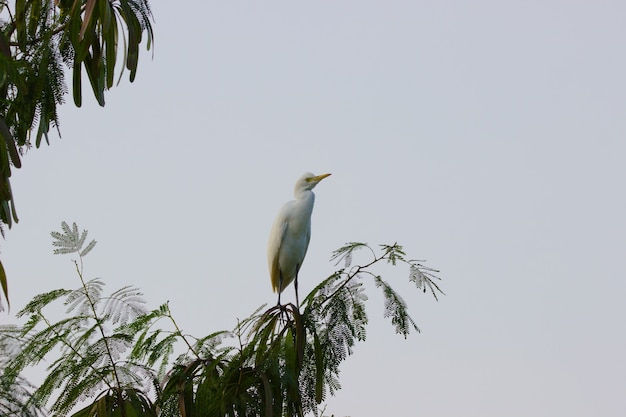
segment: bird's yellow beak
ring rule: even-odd
[[[307,182],[314,182],[316,183],[327,177],[331,175],[330,173],[326,173],[326,174],[319,175],[311,178],[307,178]]]

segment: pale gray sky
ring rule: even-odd
[[[389,270],[384,277],[402,292],[423,332],[402,340],[382,317],[382,300],[371,286],[369,340],[358,345],[341,372],[342,390],[328,402],[327,413],[342,416],[589,417],[626,415],[625,279],[622,265],[626,251],[624,179],[626,175],[626,3],[618,1],[344,1],[184,2],[184,6],[154,1],[156,52],[142,55],[135,84],[124,83],[107,95],[107,106],[101,110],[90,97],[81,110],[68,103],[62,110],[62,139],[51,136],[51,145],[30,152],[12,178],[20,221],[2,244],[2,259],[9,275],[13,314],[38,292],[77,285],[69,257],[53,256],[49,235],[64,219],[88,230],[100,243],[86,259],[87,277],[103,276],[111,290],[130,283],[141,287],[152,307],[168,301],[182,328],[196,336],[232,327],[263,303],[275,303],[267,271],[265,249],[271,223],[279,207],[292,197],[293,182],[305,171],[334,173],[317,187],[312,242],[299,279],[304,294],[335,269],[328,260],[332,251],[348,241],[403,244],[410,255],[440,269],[446,296],[437,302],[410,288],[407,270]]]

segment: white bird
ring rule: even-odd
[[[314,205],[315,196],[312,190],[321,180],[332,174],[325,174],[316,176],[311,173],[304,173],[296,183],[294,191],[295,200],[287,202],[280,210],[271,229],[268,245],[268,263],[273,291],[278,293],[278,305],[280,305],[280,294],[293,280],[296,294],[296,303],[299,308],[298,291],[298,274],[306,253],[309,244],[311,231],[311,217]]]

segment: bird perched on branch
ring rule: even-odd
[[[321,180],[332,174],[324,174],[316,176],[311,173],[305,173],[296,182],[294,192],[295,200],[287,202],[280,210],[271,229],[268,245],[268,263],[273,291],[278,293],[278,305],[280,305],[280,294],[293,280],[296,294],[296,304],[299,309],[298,290],[298,273],[304,259],[309,244],[311,231],[311,217],[314,205],[315,196],[312,190]]]

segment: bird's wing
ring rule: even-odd
[[[296,277],[302,265],[303,260],[306,255],[310,241],[311,233],[311,229],[309,224],[308,230],[307,228],[302,249],[301,257],[298,264],[294,265],[296,269]],[[291,283],[291,280],[288,280],[288,283]]]
[[[274,223],[272,227],[268,244],[268,263],[273,291],[278,293],[280,290],[280,276],[279,259],[280,249],[287,230],[288,224],[284,216],[279,215]]]
[[[311,235],[311,228],[310,223],[307,229],[304,250],[303,258],[305,254],[306,255],[310,241]]]

